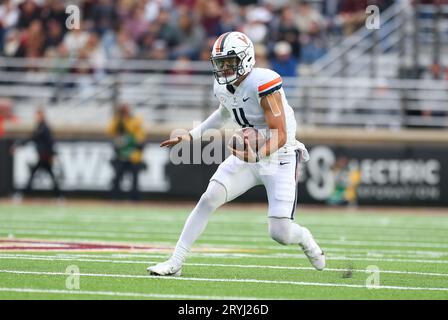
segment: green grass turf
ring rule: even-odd
[[[205,232],[196,244],[183,269],[183,275],[180,279],[151,277],[146,274],[147,265],[165,260],[176,242],[192,205],[184,208],[122,205],[18,205],[0,204],[0,239],[31,239],[94,242],[114,242],[149,245],[167,248],[148,251],[101,252],[97,251],[9,251],[0,249],[0,299],[261,299],[448,299],[448,215],[430,213],[418,215],[389,212],[333,210],[323,212],[298,208],[296,222],[308,227],[327,254],[327,271],[314,271],[298,246],[281,246],[268,237],[265,207],[249,208],[223,207],[212,217]],[[79,290],[67,288],[67,281],[72,280],[66,272],[68,266],[76,266],[81,274]],[[368,289],[365,282],[373,275],[365,271],[370,265],[379,269],[379,289]]]

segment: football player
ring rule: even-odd
[[[248,143],[244,151],[232,149],[232,153],[218,168],[216,172],[211,178],[208,187],[189,216],[172,255],[167,261],[148,267],[148,272],[153,275],[168,276],[180,276],[183,264],[193,244],[204,230],[211,215],[216,209],[225,203],[231,201],[255,186],[262,184],[266,187],[269,206],[268,213],[269,235],[277,242],[284,245],[291,244],[300,246],[316,270],[323,270],[325,266],[325,256],[308,229],[294,222],[294,217],[297,200],[297,184],[299,162],[305,162],[310,158],[304,145],[296,140],[296,122],[293,110],[289,105],[282,87],[282,78],[274,71],[262,68],[254,68],[255,56],[253,43],[245,34],[238,32],[228,32],[220,36],[214,44],[210,58],[215,78],[214,93],[220,104],[218,109],[209,116],[206,120],[186,134],[162,142],[161,146],[173,146],[183,141],[189,141],[201,138],[201,134],[208,129],[220,129],[229,118],[243,128],[251,127],[269,132],[264,145],[257,151],[253,150]],[[275,174],[266,174],[274,161],[277,166]]]

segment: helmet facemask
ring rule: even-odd
[[[223,56],[218,56],[210,58],[213,68],[213,73],[218,83],[222,85],[225,84],[230,84],[236,81],[240,77],[245,74],[245,70],[243,65],[243,61],[246,56],[245,52],[241,52],[237,54],[231,51],[230,54]]]

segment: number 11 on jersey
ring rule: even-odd
[[[236,121],[237,121],[238,124],[244,128],[247,127],[253,127],[253,125],[249,123],[245,115],[243,108],[237,108],[239,109],[233,108],[232,111]],[[238,109],[238,113],[237,111]],[[238,114],[239,112],[239,116]]]

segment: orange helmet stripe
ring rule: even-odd
[[[224,42],[223,44],[223,40],[225,40],[225,37],[231,32],[227,32],[227,33],[221,35],[218,39],[216,43],[216,48],[215,46],[216,53],[221,53]]]

